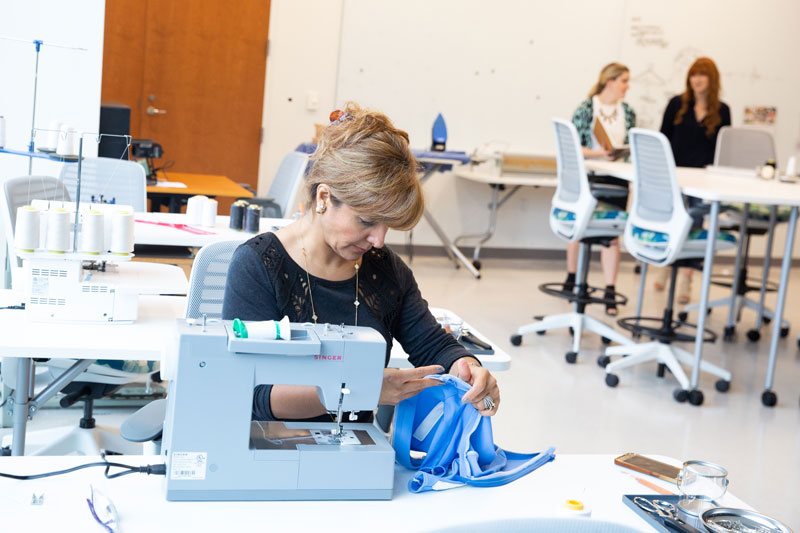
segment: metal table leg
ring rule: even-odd
[[[731,292],[731,299],[727,321],[725,329],[725,336],[726,340],[732,338],[736,325],[738,310],[738,294],[739,284],[747,281],[741,279],[742,275],[742,264],[744,260],[745,250],[744,246],[746,241],[749,237],[747,235],[747,228],[748,216],[750,204],[746,202],[743,207],[743,211],[739,233],[740,235],[737,252]]]
[[[492,201],[488,206],[490,211],[489,224],[486,231],[480,234],[474,234],[460,235],[453,240],[454,245],[458,247],[460,242],[467,239],[478,239],[479,241],[476,246],[473,253],[473,264],[477,263],[476,268],[479,268],[479,256],[482,245],[490,239],[494,235],[496,228],[497,212],[501,206],[523,186],[516,185],[504,195],[502,199],[499,198],[499,193],[502,186],[498,184],[490,184],[493,189]]]
[[[770,212],[769,227],[763,268],[762,277],[762,281],[760,291],[756,322],[753,329],[757,332],[761,329],[763,319],[766,291],[769,274],[774,236],[774,231],[776,223],[777,213],[777,207],[772,205]]]
[[[28,412],[30,396],[32,392],[32,374],[34,371],[34,366],[30,358],[19,358],[17,370],[16,389],[11,400],[13,400],[12,408],[13,410],[13,425],[11,449],[11,455],[18,456],[24,455],[27,420],[30,417]]]
[[[762,403],[767,406],[774,406],[777,401],[777,396],[771,390],[773,384],[777,353],[786,294],[791,263],[796,226],[798,215],[798,206],[792,206],[788,225],[777,298],[769,355],[769,359],[764,393],[762,395]]]
[[[690,387],[690,402],[696,405],[701,405],[703,400],[702,392],[697,390],[699,380],[700,366],[702,359],[703,339],[708,307],[708,297],[712,267],[718,227],[718,218],[720,206],[720,202],[716,200],[711,203],[711,209],[709,218],[708,239],[705,254],[702,275],[701,297],[698,312],[697,336],[695,340],[694,359]]]

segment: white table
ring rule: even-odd
[[[682,193],[711,203],[708,232],[708,242],[704,259],[700,305],[698,309],[698,333],[695,343],[695,359],[691,381],[691,389],[696,391],[699,378],[699,366],[702,356],[702,334],[706,320],[711,271],[713,265],[714,247],[718,230],[718,217],[721,202],[738,202],[791,207],[780,277],[769,355],[769,361],[762,402],[768,406],[776,405],[777,397],[771,389],[773,385],[777,351],[784,308],[800,201],[800,184],[771,180],[755,180],[749,177],[737,176],[709,169],[677,167],[676,176]],[[629,163],[586,160],[586,166],[589,170],[633,181],[633,166]]]
[[[654,491],[641,485],[612,462],[614,455],[557,455],[554,461],[507,485],[490,488],[462,487],[440,492],[413,494],[407,491],[407,482],[413,472],[396,465],[393,499],[388,501],[190,502],[169,502],[164,498],[164,477],[133,474],[110,480],[103,477],[103,468],[91,468],[60,476],[27,481],[0,479],[0,508],[4,530],[21,531],[100,531],[87,506],[90,485],[104,493],[113,503],[118,513],[120,530],[129,532],[152,531],[306,531],[427,531],[456,526],[467,532],[469,525],[478,522],[496,522],[505,519],[558,517],[565,499],[583,499],[592,509],[592,519],[610,521],[642,531],[651,530],[648,524],[623,503],[623,494],[653,495]],[[95,457],[0,457],[0,472],[26,474],[57,470],[99,460]],[[131,465],[162,464],[161,456],[114,456],[108,460]],[[737,508],[749,508],[742,501],[727,493],[719,504]],[[676,492],[675,486],[647,476],[641,476],[656,484]],[[41,505],[31,505],[32,494],[45,495]]]
[[[186,229],[162,225],[163,224],[187,224],[187,215],[180,213],[144,212],[136,212],[135,219],[134,239],[136,244],[172,246],[181,246],[198,248],[210,243],[225,240],[238,240],[245,241],[255,235],[242,231],[236,231],[229,228],[230,216],[217,216],[214,228],[193,225]],[[260,232],[274,231],[290,223],[292,219],[281,219],[261,218],[260,223]],[[194,233],[191,229],[196,229],[199,233]]]
[[[558,182],[555,172],[547,174],[539,173],[524,174],[520,173],[493,175],[474,165],[466,165],[454,168],[454,175],[459,178],[489,185],[492,189],[492,199],[489,205],[490,215],[487,229],[483,234],[465,235],[460,235],[452,242],[457,248],[460,242],[467,239],[477,239],[478,243],[474,249],[472,263],[474,267],[480,271],[480,263],[479,256],[482,245],[490,239],[495,233],[497,212],[500,207],[523,186],[536,188],[541,187],[548,187],[555,188]],[[499,191],[505,187],[513,187],[500,198]]]

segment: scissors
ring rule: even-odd
[[[637,496],[633,500],[636,505],[647,512],[658,517],[666,528],[683,533],[702,533],[698,530],[677,517],[677,509],[673,504],[667,501],[658,499],[651,500],[643,497]]]

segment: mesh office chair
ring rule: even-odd
[[[746,307],[756,311],[756,325],[747,332],[748,340],[759,341],[762,322],[769,323],[774,317],[774,312],[764,307],[765,292],[775,292],[777,286],[768,280],[775,223],[788,221],[789,208],[779,210],[774,206],[748,205],[746,210],[726,211],[726,218],[720,220],[720,227],[741,232],[737,253],[733,279],[725,276],[713,276],[712,283],[731,288],[733,294],[728,297],[711,301],[708,307],[726,306],[730,308],[724,334],[725,340],[732,340],[735,330],[735,324],[740,320],[742,309]],[[719,132],[715,153],[714,165],[754,170],[770,159],[775,159],[775,149],[772,135],[765,131],[749,128],[734,128],[726,125]],[[751,279],[752,285],[747,282],[750,236],[767,234],[767,242],[761,279]],[[679,318],[685,319],[688,312],[698,308],[699,304],[695,303],[685,307]],[[780,336],[788,335],[790,323],[783,319]],[[758,290],[760,294],[758,302],[747,297],[747,293]]]
[[[84,414],[79,427],[56,439],[38,451],[35,455],[60,455],[76,452],[86,455],[99,455],[101,448],[121,453],[141,453],[141,447],[135,447],[119,437],[118,432],[111,428],[96,426],[92,413],[94,400],[113,393],[123,385],[134,383],[146,383],[157,368],[145,362],[135,361],[98,361],[88,365],[76,380],[59,385],[57,379],[76,365],[76,361],[69,359],[52,359],[37,365],[36,378],[39,383],[51,383],[35,396],[35,401],[40,405],[59,392],[63,393],[60,403],[64,408],[80,401],[84,402]],[[31,200],[38,199],[70,201],[70,195],[64,184],[55,178],[43,176],[25,176],[6,180],[3,184],[2,208],[6,237],[12,256],[17,208],[29,204]],[[17,358],[3,358],[2,373],[4,383],[14,388],[16,379]],[[19,260],[13,255],[12,261]]]
[[[97,158],[85,158],[81,163],[81,202],[108,203],[124,204],[133,206],[135,212],[146,212],[146,177],[144,169],[140,164],[132,161],[99,157]],[[60,179],[69,191],[73,200],[77,198],[77,180],[78,164],[71,163],[63,165],[59,175]]]
[[[609,300],[593,295],[606,290],[587,285],[588,269],[592,245],[607,245],[622,234],[627,214],[610,205],[598,201],[595,195],[613,194],[611,189],[600,187],[590,188],[576,128],[571,122],[560,119],[553,119],[557,150],[558,184],[551,203],[550,225],[555,234],[566,241],[577,241],[581,243],[574,291],[565,289],[563,283],[545,283],[538,288],[547,294],[566,299],[574,304],[574,312],[547,316],[536,322],[520,327],[517,334],[511,336],[511,343],[516,346],[521,345],[522,335],[534,332],[541,334],[550,329],[568,327],[573,330],[573,349],[567,352],[565,358],[570,364],[576,362],[583,330],[587,329],[601,335],[604,342],[631,343],[628,339],[603,322],[584,314],[586,305],[594,303],[606,304]],[[624,305],[628,299],[616,292],[613,297],[615,304]]]
[[[309,163],[309,154],[297,152],[290,152],[283,159],[273,179],[266,198],[244,198],[247,202],[262,206],[262,217],[279,218],[289,218],[294,212],[299,192],[302,186],[303,179]]]
[[[191,319],[218,320],[222,318],[222,308],[228,268],[233,254],[242,241],[221,241],[209,244],[200,249],[194,261],[191,272],[185,317]],[[161,438],[167,403],[166,398],[153,401],[129,417],[121,426],[120,433],[127,440],[141,443],[155,441],[157,446]],[[170,379],[170,369],[163,368],[162,377]]]
[[[622,318],[617,323],[637,336],[645,335],[655,340],[647,343],[609,347],[599,362],[606,370],[606,384],[613,388],[620,382],[615,372],[624,368],[649,361],[658,361],[658,377],[663,377],[665,367],[669,369],[681,386],[673,393],[676,400],[682,402],[688,400],[695,405],[700,405],[704,399],[700,390],[688,391],[690,384],[681,364],[693,365],[694,355],[672,344],[677,341],[693,342],[696,336],[679,332],[679,328],[697,328],[691,324],[673,320],[673,309],[677,271],[678,267],[695,266],[704,258],[707,241],[707,231],[692,229],[692,219],[685,208],[675,172],[675,164],[669,141],[662,133],[633,127],[629,134],[634,175],[633,204],[625,229],[624,238],[627,251],[637,259],[647,264],[672,267],[666,308],[662,317],[640,317]],[[730,372],[702,360],[700,370],[718,376],[717,389],[722,392],[727,391],[731,377]],[[715,247],[717,251],[734,248],[736,240],[732,235],[720,231]],[[704,341],[713,342],[717,336],[709,330],[702,332]],[[627,356],[610,363],[611,355]]]

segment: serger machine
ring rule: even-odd
[[[17,255],[23,259],[27,316],[34,320],[97,322],[133,322],[137,317],[139,288],[136,274],[124,275],[119,266],[132,258],[134,217],[132,207],[112,204],[93,204],[77,206],[71,202],[35,200],[30,205],[18,208],[15,232],[15,246]],[[78,224],[74,224],[76,208],[79,209]]]
[[[178,360],[175,378],[170,385],[162,446],[167,465],[166,492],[167,500],[360,500],[391,499],[393,485],[394,451],[381,431],[369,423],[352,423],[346,413],[374,409],[377,405],[382,384],[386,345],[382,335],[368,327],[292,324],[289,340],[261,340],[237,337],[229,320],[201,325],[178,320]],[[256,384],[316,385],[321,402],[331,415],[332,422],[261,422],[251,420],[253,389]]]

